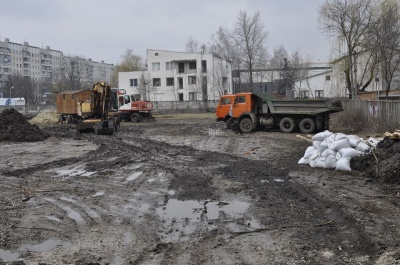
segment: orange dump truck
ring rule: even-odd
[[[265,94],[243,93],[224,95],[221,97],[216,109],[217,121],[225,121],[229,129],[238,128],[245,133],[249,133],[257,129],[267,129],[278,128],[283,132],[289,133],[294,131],[298,128],[303,134],[312,133],[316,131],[329,129],[329,114],[343,110],[340,101],[328,99],[279,99]]]

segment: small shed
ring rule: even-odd
[[[84,102],[90,102],[92,94],[92,90],[82,90],[78,91],[65,91],[58,94],[57,93],[56,100],[56,110],[57,114],[77,114],[79,109],[77,104]]]

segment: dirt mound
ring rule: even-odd
[[[390,139],[389,137],[385,137],[383,140],[378,143],[377,148],[370,153],[364,156],[352,159],[351,164],[351,168],[363,172],[367,177],[372,178],[384,183],[393,184],[400,184],[400,140],[396,139]]]
[[[28,121],[32,124],[54,124],[58,122],[58,116],[56,113],[52,112],[42,112],[40,113],[30,120]]]
[[[50,136],[46,132],[41,131],[39,127],[28,122],[24,116],[13,108],[5,109],[0,115],[0,141],[28,142],[40,141],[44,140]]]

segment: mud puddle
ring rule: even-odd
[[[58,239],[49,239],[37,244],[27,244],[23,245],[16,250],[17,251],[12,251],[0,249],[0,260],[7,262],[17,261],[20,257],[22,255],[29,252],[44,252],[49,251],[56,248],[62,248],[67,249],[73,246],[72,245],[71,243],[66,241],[62,241]]]
[[[155,209],[158,215],[164,224],[164,228],[167,228],[167,233],[165,233],[164,238],[165,242],[171,242],[179,240],[188,240],[190,236],[197,233],[201,234],[202,230],[207,231],[215,230],[221,225],[232,231],[241,231],[244,229],[257,229],[261,227],[258,221],[250,214],[248,212],[250,204],[249,203],[237,200],[227,201],[215,201],[207,200],[203,201],[189,200],[182,201],[174,199],[170,199],[165,206]]]

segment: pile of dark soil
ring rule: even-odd
[[[50,135],[42,131],[41,131],[39,127],[28,122],[26,118],[20,113],[13,108],[9,108],[4,110],[0,115],[0,141],[26,142],[32,142],[45,140]]]
[[[368,154],[364,156],[351,159],[351,168],[362,172],[368,177],[384,183],[391,184],[400,184],[400,139],[392,139],[386,136],[383,140],[378,143],[377,148],[372,151]]]

